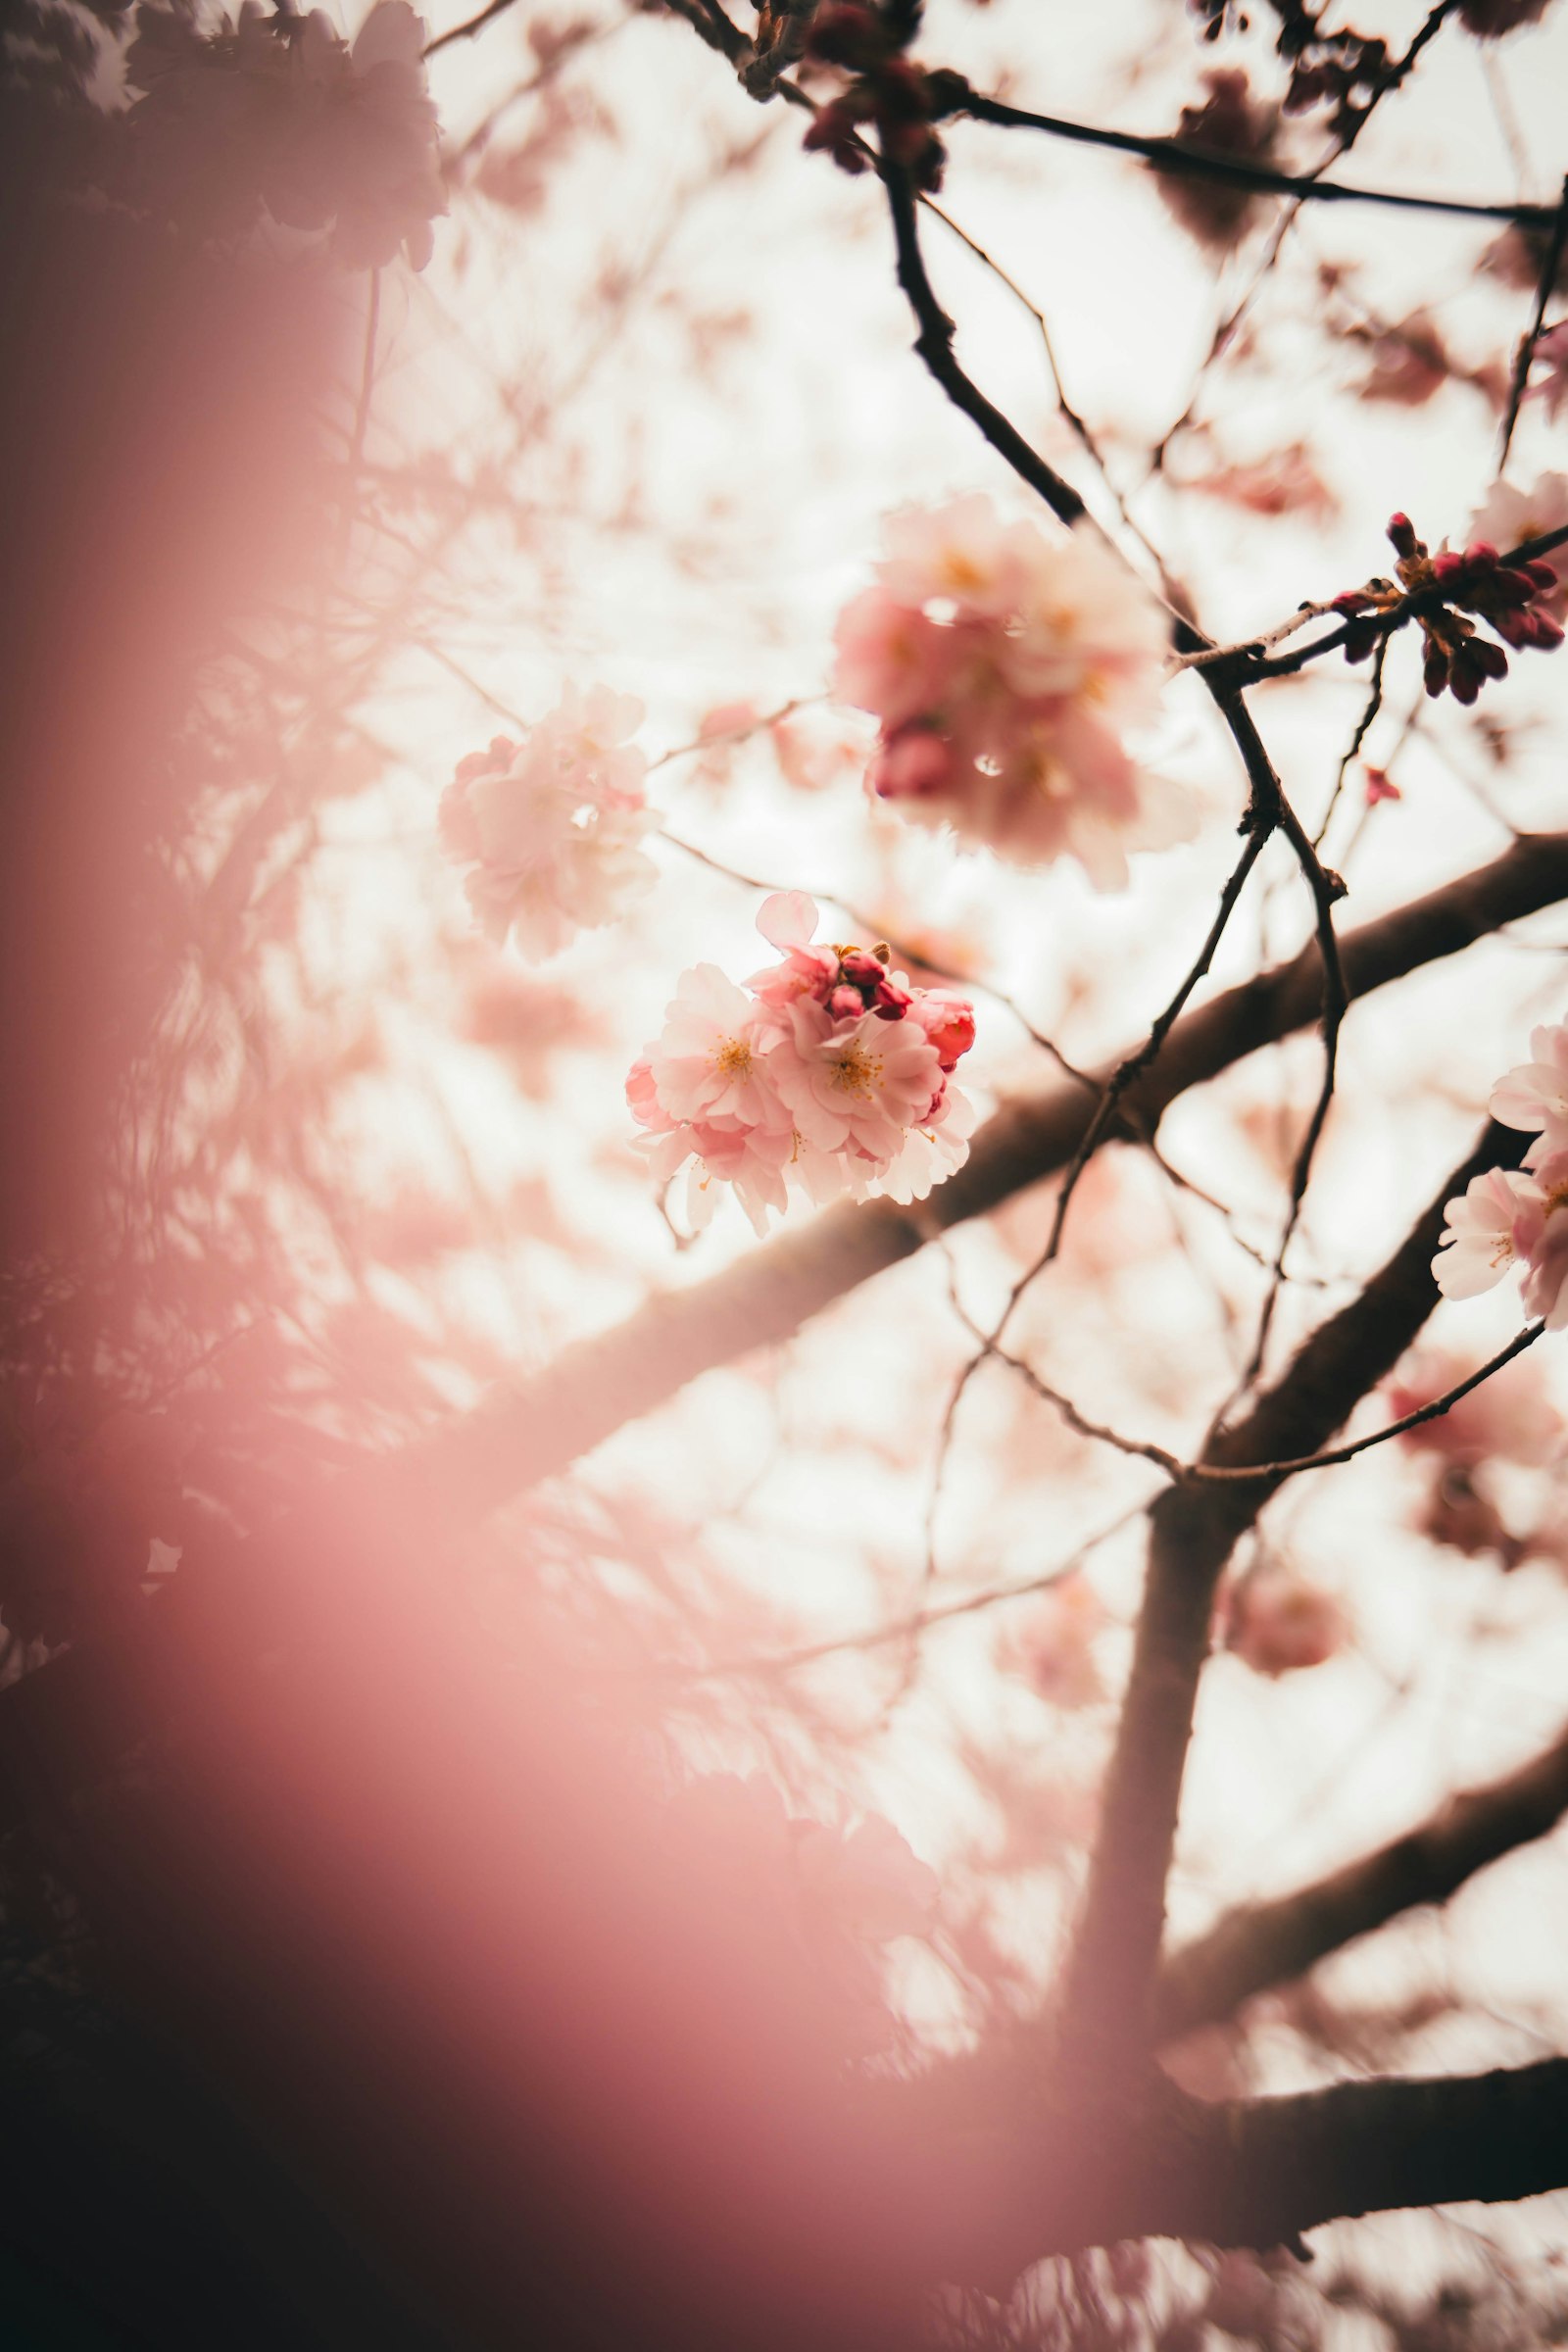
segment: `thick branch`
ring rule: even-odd
[[[1279,1474],[1255,1483],[1174,1487],[1152,1505],[1148,1580],[1081,1920],[1067,1974],[1062,2037],[1074,2064],[1101,2071],[1115,2059],[1141,2058],[1163,1925],[1164,1895],[1199,1680],[1208,1652],[1215,1589],[1235,1544],[1280,1482]],[[1438,1299],[1431,1267],[1447,1201],[1484,1168],[1518,1163],[1526,1138],[1493,1123],[1467,1161],[1450,1175],[1398,1248],[1353,1300],[1310,1335],[1279,1381],[1236,1428],[1218,1430],[1204,1457],[1225,1465],[1272,1463],[1314,1452],[1404,1353]]]
[[[1095,1105],[1081,1086],[1067,1084],[1006,1105],[977,1135],[968,1163],[914,1211],[880,1202],[837,1208],[753,1251],[745,1260],[679,1292],[661,1297],[610,1331],[569,1348],[537,1377],[503,1391],[466,1420],[409,1448],[410,1469],[438,1483],[451,1507],[478,1515],[590,1450],[624,1423],[652,1410],[703,1372],[788,1338],[835,1298],[914,1252],[933,1235],[980,1215],[1070,1163]],[[1568,833],[1527,837],[1485,867],[1344,936],[1340,952],[1347,992],[1352,1001],[1568,895]],[[1173,1098],[1318,1017],[1323,964],[1314,943],[1289,963],[1224,993],[1177,1023],[1156,1061],[1123,1097],[1122,1113],[1130,1129],[1151,1133]],[[1106,1083],[1120,1056],[1100,1076]]]
[[[1129,2236],[1158,2235],[1268,2249],[1334,2219],[1468,2201],[1509,2202],[1568,2185],[1568,2060],[1552,2059],[1530,2067],[1470,2077],[1358,2082],[1298,2095],[1207,2106],[1167,2092],[1142,2111],[1131,2107],[1105,2135],[1061,2117],[1040,2132],[1034,2165],[987,2242],[978,2229],[974,2238],[975,2281],[1002,2288],[1033,2260]]]
[[[1164,1963],[1154,2000],[1154,2027],[1161,2041],[1228,2018],[1251,1995],[1299,1977],[1326,1955],[1418,1905],[1442,1903],[1477,1872],[1522,1845],[1549,1834],[1568,1809],[1568,1736],[1566,1731],[1552,1745],[1518,1771],[1450,1798],[1430,1820],[1330,1875],[1272,1902],[1235,1908],[1203,1936],[1178,1951]]]

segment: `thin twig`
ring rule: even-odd
[[[1350,186],[1305,174],[1290,173],[1166,136],[1147,136],[1110,130],[1008,105],[971,93],[961,111],[972,119],[1003,127],[1033,128],[1062,139],[1137,156],[1173,175],[1204,177],[1244,187],[1259,195],[1276,194],[1301,200],[1360,204],[1538,226],[1551,219],[1551,208],[1517,202],[1477,203],[1454,199]]]
[[[1499,480],[1505,468],[1534,356],[1568,239],[1568,176],[1565,177],[1540,279],[1532,323],[1518,350],[1511,378],[1508,404],[1500,438],[1496,476]]]
[[[514,0],[489,0],[489,5],[471,18],[438,35],[426,44],[421,54],[422,60],[426,61],[450,45],[474,36],[514,5]]]
[[[1374,654],[1370,691],[1348,746],[1340,761],[1335,781],[1322,818],[1312,838],[1313,849],[1320,849],[1343,793],[1349,767],[1359,753],[1383,707],[1384,675],[1390,639],[1387,635],[1379,640]]]

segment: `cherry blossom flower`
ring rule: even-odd
[[[782,956],[738,988],[710,964],[682,975],[662,1032],[628,1073],[626,1096],[654,1175],[667,1181],[686,1169],[688,1215],[698,1227],[713,1213],[715,1178],[731,1186],[760,1233],[795,1188],[820,1204],[840,1196],[919,1200],[965,1159],[975,1113],[951,1075],[975,1035],[972,1008],[953,992],[917,992],[890,969],[888,949],[815,943],[817,908],[804,893],[774,893],[762,904],[758,928]]]
[[[1528,1176],[1494,1168],[1472,1179],[1464,1195],[1446,1203],[1446,1221],[1432,1274],[1443,1296],[1459,1300],[1475,1297],[1496,1286],[1520,1255],[1515,1239],[1516,1220],[1537,1190]]]
[[[1471,516],[1466,544],[1484,543],[1505,552],[1568,525],[1568,475],[1553,472],[1542,475],[1527,492],[1501,481],[1495,483]],[[1567,544],[1538,559],[1557,575],[1558,589],[1541,596],[1539,602],[1552,616],[1561,620],[1568,612],[1568,548]]]
[[[1568,1326],[1568,1151],[1554,1150],[1536,1163],[1531,1190],[1515,1221],[1513,1237],[1516,1251],[1525,1261],[1522,1296],[1527,1314],[1543,1318],[1548,1331]]]
[[[877,584],[851,602],[838,623],[834,692],[881,720],[881,737],[867,783],[918,823],[950,827],[958,838],[1030,867],[1075,856],[1100,889],[1123,887],[1129,850],[1164,846],[1191,834],[1193,812],[1183,791],[1142,773],[1123,745],[1121,730],[1152,717],[1168,643],[1158,608],[1084,529],[1052,541],[1026,522],[1004,522],[987,497],[973,495],[891,518]]]
[[[1526,1161],[1568,1146],[1568,1025],[1540,1025],[1531,1032],[1531,1060],[1510,1069],[1492,1091],[1490,1105],[1493,1117],[1513,1128],[1541,1132],[1541,1142],[1532,1148]]]
[[[442,844],[453,860],[469,867],[464,885],[480,926],[497,947],[513,936],[524,957],[540,961],[563,950],[579,931],[614,920],[629,899],[652,885],[656,869],[639,845],[658,820],[644,798],[645,757],[626,741],[643,717],[641,703],[596,686],[584,697],[568,686],[560,706],[528,731],[521,744],[498,736],[487,751],[465,758],[442,799],[439,821]]]
[[[325,235],[333,260],[353,270],[381,267],[404,250],[415,269],[423,269],[432,251],[431,220],[448,209],[439,159],[438,126],[422,60],[427,28],[406,0],[376,0],[350,46],[321,11],[268,13],[254,0],[204,31],[190,0],[164,6],[141,0],[124,66],[132,91],[131,125],[144,156],[148,194],[206,232],[234,233],[265,210],[281,226]]]
[[[1350,1629],[1344,1608],[1334,1596],[1293,1567],[1281,1562],[1272,1562],[1250,1570],[1228,1589],[1223,1605],[1224,1644],[1255,1672],[1273,1678],[1325,1663],[1344,1646]]]

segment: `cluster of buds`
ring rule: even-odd
[[[828,1007],[836,1019],[858,1019],[868,1012],[885,1021],[901,1020],[913,1001],[910,992],[900,985],[887,969],[892,954],[887,943],[878,943],[868,950],[858,946],[835,946],[831,952],[838,959],[838,969],[825,997]]]
[[[1378,617],[1396,612],[1409,597],[1428,599],[1416,612],[1425,640],[1424,683],[1429,697],[1439,697],[1446,687],[1462,705],[1473,705],[1487,679],[1501,679],[1509,667],[1503,646],[1479,635],[1468,614],[1478,615],[1509,648],[1550,651],[1563,642],[1564,629],[1544,605],[1560,588],[1554,568],[1541,561],[1506,562],[1490,542],[1478,540],[1461,552],[1443,549],[1433,556],[1404,514],[1394,514],[1386,532],[1396,554],[1396,583],[1380,578],[1334,598],[1331,609],[1347,617],[1345,653],[1351,662],[1366,659],[1379,639]]]
[[[804,142],[808,149],[827,151],[840,168],[854,174],[865,171],[869,160],[858,135],[863,125],[874,124],[883,158],[908,172],[918,188],[933,193],[941,186],[946,150],[932,125],[960,109],[969,92],[961,76],[947,71],[925,72],[904,54],[919,26],[919,0],[829,0],[812,19],[804,46],[808,61],[850,75],[848,86],[820,109]]]

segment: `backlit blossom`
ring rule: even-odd
[[[834,692],[881,720],[881,736],[868,780],[871,789],[910,816],[1030,867],[1075,856],[1100,889],[1125,885],[1128,850],[1164,846],[1192,831],[1192,808],[1178,787],[1144,775],[1124,746],[1121,732],[1152,717],[1168,645],[1166,624],[1152,601],[1086,530],[1050,541],[1029,522],[1003,522],[987,497],[973,495],[890,519],[878,583],[852,602],[838,622]]]
[[[1513,1236],[1517,1253],[1525,1262],[1521,1296],[1528,1315],[1542,1317],[1549,1331],[1568,1326],[1568,1150],[1558,1150],[1540,1159],[1532,1172],[1531,1189],[1516,1218]]]
[[[439,822],[443,846],[454,860],[468,867],[464,886],[482,929],[498,947],[513,935],[522,956],[536,961],[557,954],[580,931],[614,920],[628,900],[652,885],[656,871],[640,844],[658,822],[644,797],[645,757],[627,741],[642,718],[642,704],[597,687],[583,697],[568,687],[562,704],[515,743],[503,736],[462,761],[442,800]]]
[[[146,195],[206,233],[233,233],[265,210],[280,226],[326,234],[332,258],[351,270],[383,266],[404,250],[415,269],[423,269],[432,249],[431,220],[448,209],[439,159],[437,120],[422,63],[427,28],[405,0],[376,0],[350,45],[321,11],[269,13],[254,0],[205,29],[189,0],[163,7],[141,0],[126,56],[126,80],[134,92],[130,125],[145,160]]]
[[[1493,1088],[1489,1104],[1494,1118],[1510,1127],[1541,1133],[1542,1140],[1528,1155],[1532,1160],[1545,1152],[1568,1147],[1568,1025],[1540,1025],[1531,1032],[1531,1060],[1509,1070]]]
[[[817,909],[802,893],[775,893],[762,904],[758,928],[782,956],[739,987],[706,963],[682,975],[662,1032],[629,1072],[625,1091],[652,1171],[664,1182],[685,1170],[687,1217],[700,1226],[713,1211],[715,1182],[729,1184],[759,1232],[794,1190],[820,1203],[840,1197],[919,1200],[965,1159],[975,1114],[951,1074],[974,1038],[972,1008],[953,992],[920,992],[890,970],[888,949],[816,943]]]
[[[1528,491],[1497,481],[1472,514],[1465,543],[1482,542],[1505,553],[1568,525],[1568,475],[1551,472],[1542,475]],[[1558,589],[1539,599],[1544,609],[1560,620],[1568,611],[1568,543],[1539,559],[1558,576]]]
[[[1256,1673],[1272,1678],[1323,1664],[1344,1646],[1350,1631],[1346,1613],[1336,1597],[1290,1565],[1275,1561],[1250,1570],[1230,1588],[1223,1604],[1224,1643]]]
[[[1446,1226],[1440,1238],[1440,1252],[1433,1262],[1433,1274],[1441,1293],[1451,1299],[1474,1298],[1494,1287],[1515,1264],[1520,1253],[1515,1240],[1515,1222],[1536,1189],[1527,1175],[1493,1168],[1472,1179],[1464,1195],[1446,1203]]]

